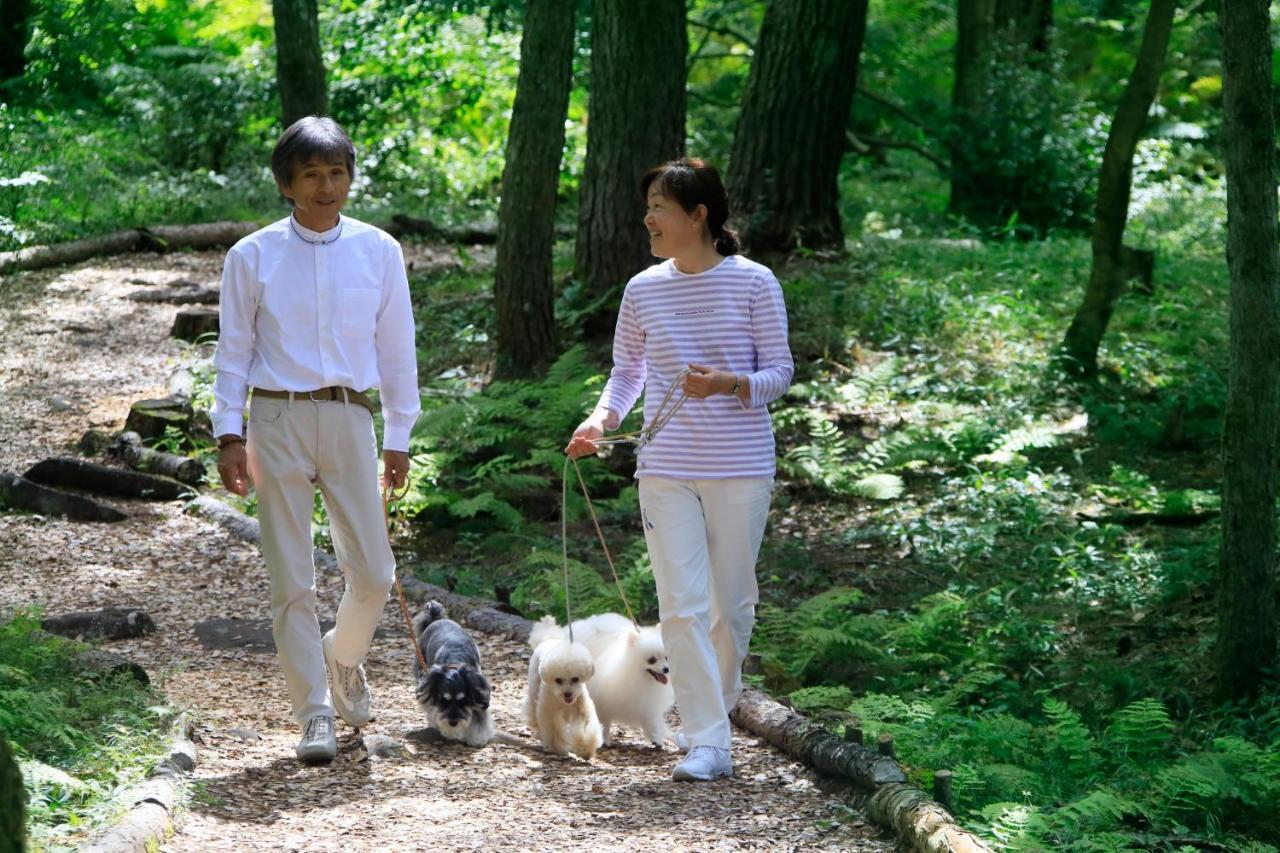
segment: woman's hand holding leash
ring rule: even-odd
[[[570,457],[574,459],[596,453],[599,449],[596,442],[603,438],[605,417],[594,414],[583,422],[575,431],[565,451]]]

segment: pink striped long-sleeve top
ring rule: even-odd
[[[636,475],[688,479],[718,479],[774,476],[775,470],[774,438],[767,405],[787,391],[795,368],[788,344],[786,310],[780,285],[769,268],[734,254],[709,270],[695,274],[681,273],[669,259],[634,276],[627,285],[619,311],[613,349],[614,365],[598,404],[624,418],[643,391],[645,424],[652,422],[674,376],[693,362],[749,377],[750,401],[746,406],[735,396],[721,394],[702,399],[689,398],[653,441],[639,451]]]

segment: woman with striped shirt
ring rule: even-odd
[[[684,158],[652,169],[641,182],[648,209],[644,220],[654,256],[666,260],[639,273],[629,281],[621,303],[613,347],[614,367],[595,410],[576,430],[566,450],[572,457],[593,453],[606,430],[615,429],[643,392],[645,423],[652,422],[673,379],[686,369],[681,388],[689,399],[638,454],[637,471],[643,525],[657,588],[662,629],[689,754],[673,770],[675,780],[708,780],[732,774],[729,714],[742,694],[741,665],[747,654],[758,595],[755,566],[766,522],[775,470],[774,440],[767,404],[785,393],[794,372],[781,287],[769,269],[740,256],[738,236],[724,226],[728,217],[727,193],[715,168],[696,158]]]

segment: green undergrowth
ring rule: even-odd
[[[166,738],[165,721],[171,713],[159,695],[127,674],[102,679],[77,660],[85,645],[41,632],[39,612],[23,609],[0,619],[0,733],[15,749],[27,785],[30,850],[68,850],[95,827],[118,816],[123,806],[112,798],[125,787],[143,779],[165,754]]]

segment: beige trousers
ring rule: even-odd
[[[342,402],[315,402],[300,396],[292,400],[255,398],[251,401],[247,439],[248,470],[258,498],[262,550],[269,575],[274,636],[295,719],[304,721],[314,716],[333,714],[316,610],[316,591],[311,524],[316,488],[322,493],[338,562],[347,583],[336,617],[334,648],[338,662],[354,666],[365,658],[393,581],[394,561],[386,535],[378,481],[376,444],[370,412],[360,405]]]
[[[657,588],[662,634],[683,731],[690,744],[730,748],[731,735],[728,714],[737,704],[742,692],[741,666],[748,652],[758,594],[755,567],[767,519],[773,483],[771,478],[706,479],[685,480],[643,476],[639,481],[639,494],[644,530]]]

